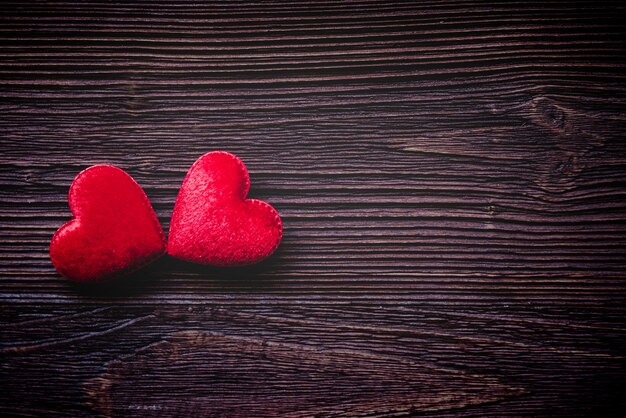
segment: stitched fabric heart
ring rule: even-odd
[[[198,159],[190,169],[185,178],[175,204],[170,226],[167,252],[172,256],[195,263],[219,266],[231,266],[252,264],[262,260],[272,254],[278,246],[282,237],[282,222],[276,210],[265,202],[253,199],[247,199],[250,183],[248,172],[242,161],[231,153],[219,151],[206,154]]]
[[[132,177],[119,168],[108,165],[97,165],[84,170],[76,176],[70,188],[68,200],[74,219],[63,225],[53,236],[50,246],[50,257],[55,268],[65,277],[80,282],[95,282],[129,273],[149,263],[164,254],[166,246],[164,234],[153,209],[145,193]]]

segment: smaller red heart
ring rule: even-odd
[[[190,169],[185,178],[175,204],[170,226],[167,253],[180,259],[201,264],[220,266],[232,266],[253,264],[271,255],[277,249],[282,237],[282,221],[276,210],[269,204],[260,200],[246,198],[249,190],[250,182],[248,171],[242,161],[234,155],[223,151],[209,152],[198,159]]]
[[[165,236],[154,211],[144,191],[131,176],[121,169],[111,165],[97,165],[86,169],[78,174],[71,185],[68,196],[68,202],[74,218],[58,229],[51,240],[50,249],[51,261],[61,275],[78,282],[95,282],[129,273],[153,261],[163,255],[166,247]]]

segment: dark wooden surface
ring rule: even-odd
[[[599,416],[624,413],[626,394],[626,47],[621,4],[558,2],[391,2],[361,1],[204,3],[172,0],[167,2],[2,2],[0,16],[0,242],[1,415],[124,416],[334,416],[397,415]],[[166,258],[119,284],[94,288],[75,287],[55,273],[47,252],[52,233],[71,217],[65,197],[74,175],[89,165],[108,162],[126,169],[146,190],[166,231],[177,192],[188,167],[203,153],[218,149],[234,152],[247,163],[253,181],[250,196],[270,201],[283,216],[286,237],[270,261],[252,268],[225,270],[197,267]]]

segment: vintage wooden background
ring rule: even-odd
[[[106,2],[14,1],[0,5],[0,244],[1,416],[343,416],[412,415],[599,416],[624,413],[626,398],[626,40],[620,3],[442,1],[438,2],[320,1],[219,2],[116,0]],[[285,238],[276,256],[259,267],[227,270],[197,267],[166,258],[119,284],[92,288],[74,287],[54,271],[47,252],[52,233],[71,217],[65,197],[74,175],[89,165],[108,162],[124,168],[145,188],[166,231],[177,192],[188,167],[203,153],[218,149],[234,152],[247,163],[252,179],[251,196],[272,202],[284,219]]]

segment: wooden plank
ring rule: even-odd
[[[0,310],[2,382],[0,409],[4,415],[166,415],[194,412],[200,415],[422,415],[599,416],[624,411],[626,266],[626,60],[620,2],[381,2],[365,0],[338,2],[206,2],[137,0],[129,2],[2,2],[0,16]],[[195,266],[166,257],[122,282],[89,288],[74,286],[55,273],[48,256],[48,243],[55,230],[71,217],[65,197],[74,175],[91,164],[108,163],[123,167],[144,187],[165,230],[184,174],[197,157],[216,148],[234,152],[246,162],[252,179],[250,196],[272,202],[283,218],[286,237],[274,257],[257,266],[227,270]]]

